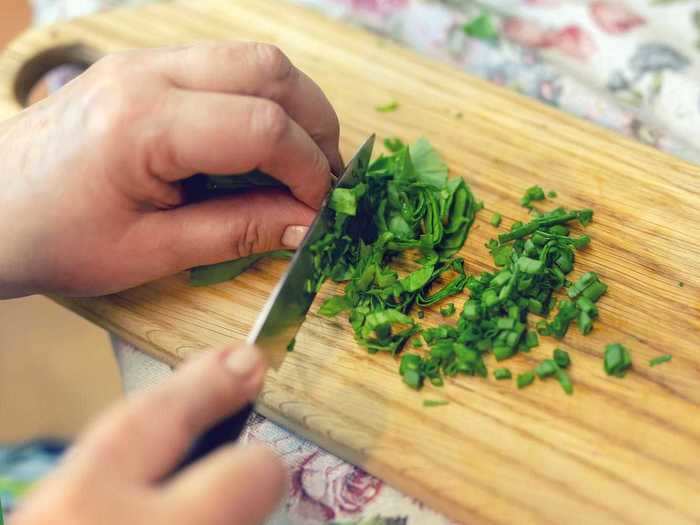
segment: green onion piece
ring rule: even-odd
[[[541,379],[548,377],[555,374],[559,368],[555,361],[550,359],[546,359],[536,366],[535,371],[536,375]]]
[[[584,248],[590,244],[590,237],[587,235],[583,235],[579,237],[574,239],[574,247],[579,250]]]
[[[547,197],[551,199],[557,197],[557,192],[553,190],[551,190],[547,193]]]
[[[586,226],[592,222],[593,210],[589,209],[584,209],[577,212],[577,217],[579,221],[582,226]]]
[[[528,308],[529,312],[537,314],[541,314],[543,311],[543,307],[542,303],[538,300],[533,298],[528,299]]]
[[[649,367],[653,367],[666,362],[671,361],[672,357],[672,356],[667,354],[665,355],[659,356],[650,360],[649,363]]]
[[[421,369],[422,359],[419,355],[413,354],[404,354],[402,357],[400,363],[399,372],[402,376],[409,370],[417,371]]]
[[[568,296],[573,299],[577,298],[584,290],[594,282],[598,281],[598,275],[593,272],[588,272],[583,274],[580,278],[569,287],[567,291]]]
[[[468,301],[470,302],[465,303],[464,309],[462,315],[465,319],[472,320],[476,320],[479,316],[479,304],[473,301]]]
[[[526,347],[529,349],[536,347],[539,345],[539,339],[538,335],[536,331],[529,330],[527,333],[525,341]]]
[[[628,350],[621,344],[616,343],[606,345],[604,357],[604,369],[607,374],[623,378],[632,363],[631,358]]]
[[[549,228],[549,233],[553,235],[565,236],[569,236],[569,227],[568,229],[565,225],[559,224],[557,224]]]
[[[679,287],[684,287],[684,282],[680,281],[678,284]]]
[[[491,226],[498,227],[501,223],[502,219],[502,215],[500,213],[494,212],[491,217],[490,222]]]
[[[587,297],[582,296],[577,300],[576,305],[579,310],[588,314],[592,318],[597,317],[598,311],[597,307],[594,302]]]
[[[520,389],[524,388],[533,383],[535,376],[533,372],[528,371],[520,374],[517,377],[517,388]]]
[[[561,368],[567,368],[570,364],[570,358],[569,353],[557,347],[553,352],[553,358],[557,365]]]
[[[511,347],[503,345],[495,346],[492,351],[497,361],[501,361],[510,357],[515,354],[515,349]]]
[[[496,380],[508,380],[512,378],[512,376],[511,371],[507,368],[498,368],[494,370],[494,376]]]
[[[423,376],[420,375],[420,373],[414,370],[407,370],[403,375],[403,380],[405,384],[414,389],[418,390],[422,386],[423,380]]]
[[[592,328],[592,320],[589,314],[584,311],[581,311],[578,316],[577,323],[579,329],[583,335],[587,335],[591,332]]]
[[[539,186],[535,185],[527,189],[524,195],[521,199],[521,205],[529,208],[532,201],[540,201],[545,199],[545,194],[543,189]]]
[[[607,285],[599,281],[597,281],[589,286],[583,291],[582,295],[595,303],[603,294],[605,294],[608,288]]]
[[[556,376],[562,388],[568,396],[573,394],[573,386],[571,382],[570,378],[567,372],[562,369],[557,369]]]
[[[423,310],[419,310],[417,313],[417,317],[420,319],[423,319],[425,315],[425,314]]]
[[[418,338],[413,339],[412,344],[413,347],[416,348],[422,347],[423,344],[421,339],[417,337]]]
[[[499,300],[498,296],[495,291],[491,289],[487,289],[482,296],[482,301],[484,305],[488,308],[493,306],[497,304]]]
[[[382,105],[376,106],[375,109],[378,112],[392,112],[397,110],[399,106],[398,102],[394,100]]]
[[[436,387],[442,387],[444,384],[442,377],[437,376],[435,377],[431,377],[430,380],[431,384]]]
[[[440,309],[440,312],[443,317],[448,317],[454,314],[456,309],[454,304],[453,303],[449,303],[449,304],[445,306]]]
[[[507,318],[501,318],[497,319],[496,328],[499,330],[511,330],[514,328],[515,324],[515,319],[509,317]]]
[[[517,262],[518,265],[518,269],[522,272],[529,274],[539,274],[544,266],[544,261],[540,260],[533,259],[526,257],[520,257]]]
[[[289,342],[286,348],[287,351],[289,352],[293,351],[296,343],[296,339],[294,338],[292,338]]]
[[[490,285],[494,287],[500,287],[504,285],[511,279],[512,275],[510,271],[506,270],[503,270],[497,274],[491,281]]]
[[[449,404],[449,400],[431,400],[427,399],[423,401],[423,406],[426,407],[432,407],[443,406]]]

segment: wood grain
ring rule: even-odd
[[[343,151],[348,156],[371,132],[411,140],[425,134],[445,157],[453,174],[463,175],[486,205],[462,253],[472,273],[490,268],[484,243],[497,232],[487,223],[492,209],[504,214],[504,227],[527,216],[516,203],[525,188],[536,183],[559,192],[558,205],[595,208],[591,247],[579,256],[578,271],[596,270],[611,287],[600,304],[601,320],[588,338],[573,334],[561,345],[572,353],[575,396],[564,396],[556,382],[545,382],[519,392],[509,383],[469,378],[449,379],[445,388],[413,392],[399,383],[396,360],[388,355],[369,355],[354,344],[346,322],[321,319],[313,309],[299,335],[296,349],[277,373],[270,373],[257,405],[264,414],[310,438],[450,516],[465,523],[688,524],[700,522],[700,354],[697,347],[700,330],[700,168],[444,66],[421,59],[409,51],[356,29],[338,25],[310,11],[266,1],[208,1],[166,4],[108,13],[25,34],[0,58],[0,110],[8,115],[18,111],[13,81],[27,59],[50,47],[79,43],[96,52],[210,39],[253,39],[277,44],[325,90],[341,117]],[[281,262],[269,260],[234,282],[203,289],[189,288],[182,274],[109,297],[63,301],[68,307],[172,364],[188,354],[243,338],[283,267]],[[604,344],[615,341],[625,343],[632,351],[636,369],[623,380],[605,377],[601,358]],[[526,370],[556,346],[547,338],[531,355],[520,355],[508,363],[515,373]],[[372,108],[395,98],[401,105],[396,113],[378,113]],[[647,359],[669,351],[674,361],[649,369]],[[423,398],[448,398],[446,407],[423,409]],[[439,316],[430,314],[425,323],[440,322]],[[334,292],[330,285],[320,295]]]

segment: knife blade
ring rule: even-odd
[[[316,289],[310,289],[306,286],[307,280],[316,281],[311,246],[330,230],[332,214],[330,207],[330,191],[308,232],[289,263],[286,270],[271,293],[256,320],[246,342],[261,348],[270,368],[279,369],[288,352],[287,346],[299,330],[316,295]],[[174,470],[173,475],[223,445],[236,440],[242,432],[253,409],[253,404],[249,404],[240,411],[224,419],[209,429],[195,441],[187,455]],[[350,188],[355,186],[365,172],[369,164],[376,135],[371,135],[364,143],[347,165],[345,170],[333,188]]]
[[[331,225],[332,212],[329,207],[330,198],[327,197],[305,237],[260,313],[246,341],[261,348],[269,364],[274,370],[280,367],[287,353],[287,346],[294,337],[303,322],[316,294],[316,290],[309,290],[306,286],[307,280],[315,281],[313,257],[310,247],[319,239],[329,232]],[[344,172],[334,187],[347,188],[354,187],[366,170],[370,160],[374,142],[374,134],[368,138],[348,164]]]

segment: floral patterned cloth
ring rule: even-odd
[[[416,51],[579,116],[686,159],[700,163],[700,43],[700,2],[696,0],[484,0],[480,3],[463,0],[295,0],[300,3],[352,24],[361,25],[411,47]],[[289,499],[269,523],[292,524],[342,523],[372,525],[442,524],[448,521],[367,474],[257,415],[250,420],[245,439],[263,442],[274,448],[290,466],[292,479]],[[171,373],[170,369],[119,340],[114,343],[127,390],[150,384]],[[144,3],[144,0],[34,0],[38,24],[119,5]]]

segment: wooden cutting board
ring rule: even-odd
[[[453,174],[463,175],[486,204],[463,251],[470,272],[490,268],[484,242],[497,232],[488,222],[492,209],[503,213],[505,226],[527,216],[517,203],[525,188],[536,183],[559,192],[558,205],[595,208],[591,247],[579,256],[579,271],[596,270],[611,288],[600,304],[601,320],[588,338],[572,333],[561,345],[572,353],[575,395],[567,397],[553,380],[518,392],[512,383],[462,377],[448,381],[443,390],[429,387],[418,393],[401,385],[394,357],[370,354],[355,345],[346,321],[321,319],[313,309],[299,335],[296,347],[278,373],[270,373],[257,405],[264,415],[306,436],[455,519],[467,523],[689,524],[700,522],[700,184],[700,168],[444,66],[359,30],[334,23],[311,11],[274,2],[208,0],[186,3],[170,3],[107,13],[28,33],[13,43],[0,60],[0,111],[7,116],[19,109],[17,97],[45,66],[67,53],[87,59],[112,50],[215,39],[253,39],[277,44],[325,90],[341,117],[343,151],[348,157],[371,132],[411,140],[426,135],[445,157]],[[188,354],[244,338],[284,263],[267,261],[234,282],[198,289],[189,288],[184,273],[109,297],[63,301],[70,308],[169,363],[176,363]],[[603,345],[617,340],[631,348],[635,369],[623,380],[606,377],[602,368]],[[554,342],[545,337],[540,347],[507,363],[517,373],[550,355]],[[374,106],[396,99],[401,108],[393,113],[376,113]],[[649,369],[647,360],[668,352],[674,361]],[[422,399],[449,399],[445,407],[423,408]],[[427,324],[442,321],[434,314],[425,317]],[[42,54],[58,46],[81,46]]]

